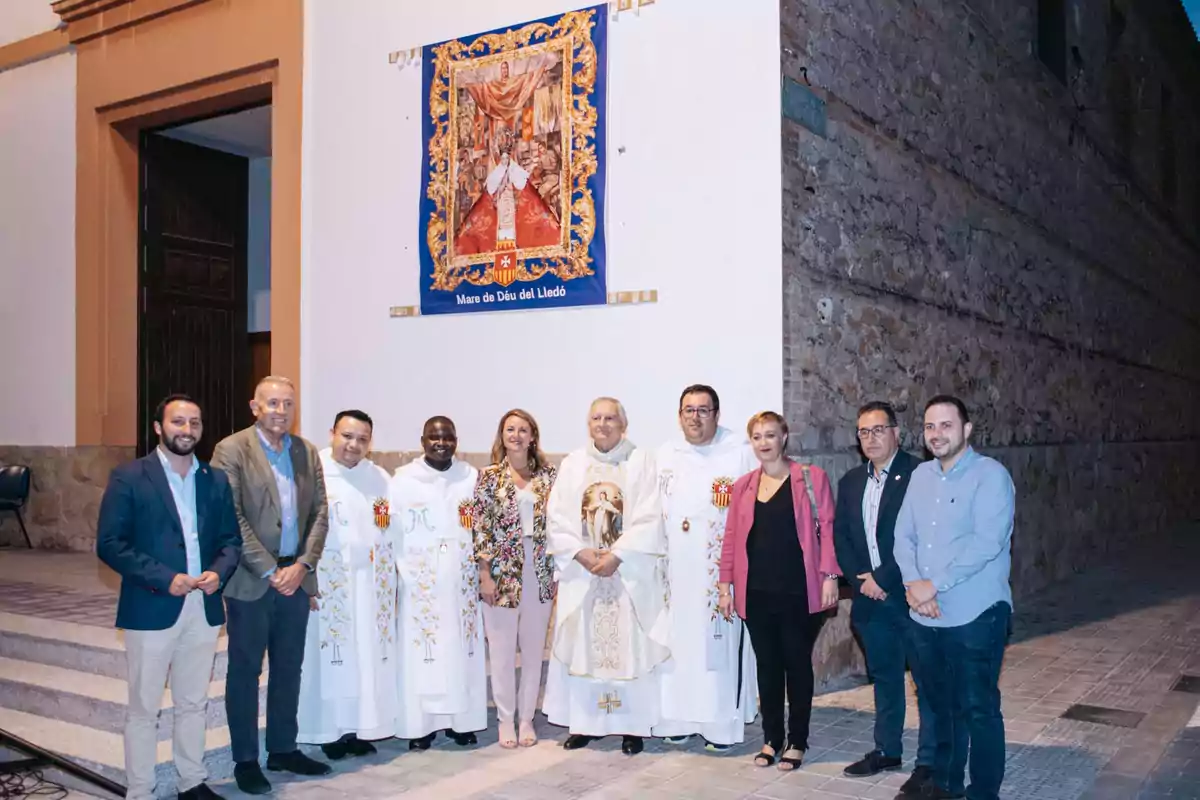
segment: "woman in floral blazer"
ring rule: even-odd
[[[539,448],[539,429],[530,413],[515,408],[501,417],[491,455],[493,464],[480,473],[474,494],[474,542],[479,571],[485,630],[489,645],[492,687],[499,723],[499,742],[505,748],[536,745],[533,716],[540,689],[541,664],[554,595],[552,561],[546,550],[546,503],[557,473]],[[523,665],[519,699],[516,695],[515,666],[519,643]],[[520,739],[514,732],[514,722],[519,713]]]

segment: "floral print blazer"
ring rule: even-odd
[[[517,489],[509,473],[509,465],[506,458],[500,463],[489,466],[479,473],[474,495],[473,533],[476,559],[490,560],[492,576],[497,585],[496,607],[517,608],[521,600],[525,550],[521,518],[517,500]],[[545,465],[532,475],[529,487],[536,497],[532,537],[540,603],[550,602],[552,595],[553,563],[547,552],[546,525],[546,507],[549,494],[556,477],[556,467]]]

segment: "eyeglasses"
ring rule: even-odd
[[[883,436],[886,430],[897,427],[896,425],[880,425],[870,428],[863,428],[857,429],[857,435],[860,440],[865,440],[869,438],[879,438]]]
[[[681,414],[685,417],[696,417],[702,419],[708,419],[712,414],[714,409],[707,407],[694,407],[688,406],[681,409]]]

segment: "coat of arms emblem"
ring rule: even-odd
[[[390,508],[388,500],[384,498],[376,498],[373,503],[374,524],[382,531],[387,529],[390,525]]]
[[[473,530],[474,508],[474,502],[470,499],[464,499],[458,505],[458,512],[460,525],[467,530]]]
[[[726,477],[719,477],[714,480],[712,486],[712,501],[714,506],[724,509],[729,507],[731,499],[734,482],[732,478]]]

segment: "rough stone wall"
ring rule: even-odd
[[[785,412],[797,430],[793,445],[836,477],[859,461],[853,431],[856,407],[867,399],[891,399],[901,413],[906,446],[919,451],[922,402],[937,392],[957,393],[973,411],[976,445],[1008,466],[1018,492],[1013,581],[1019,597],[1196,514],[1199,420],[1192,407],[1200,382],[1200,216],[1199,111],[1192,63],[1168,63],[1164,54],[1196,56],[1195,42],[1166,42],[1158,18],[1127,7],[1124,34],[1113,36],[1108,0],[1068,0],[1068,52],[1069,90],[1034,56],[1035,0],[782,0],[782,73],[824,100],[828,123],[823,136],[787,118],[782,121],[785,326]],[[1158,102],[1163,84],[1172,86],[1178,197],[1161,194]],[[1122,158],[1111,125],[1110,76],[1123,68],[1136,97],[1130,158]]]
[[[94,446],[82,447],[47,447],[0,445],[0,465],[25,465],[31,469],[31,494],[22,515],[34,548],[86,551],[94,551],[99,507],[110,473],[115,466],[133,457],[135,448]],[[0,514],[0,544],[25,547],[16,518],[9,513]]]

